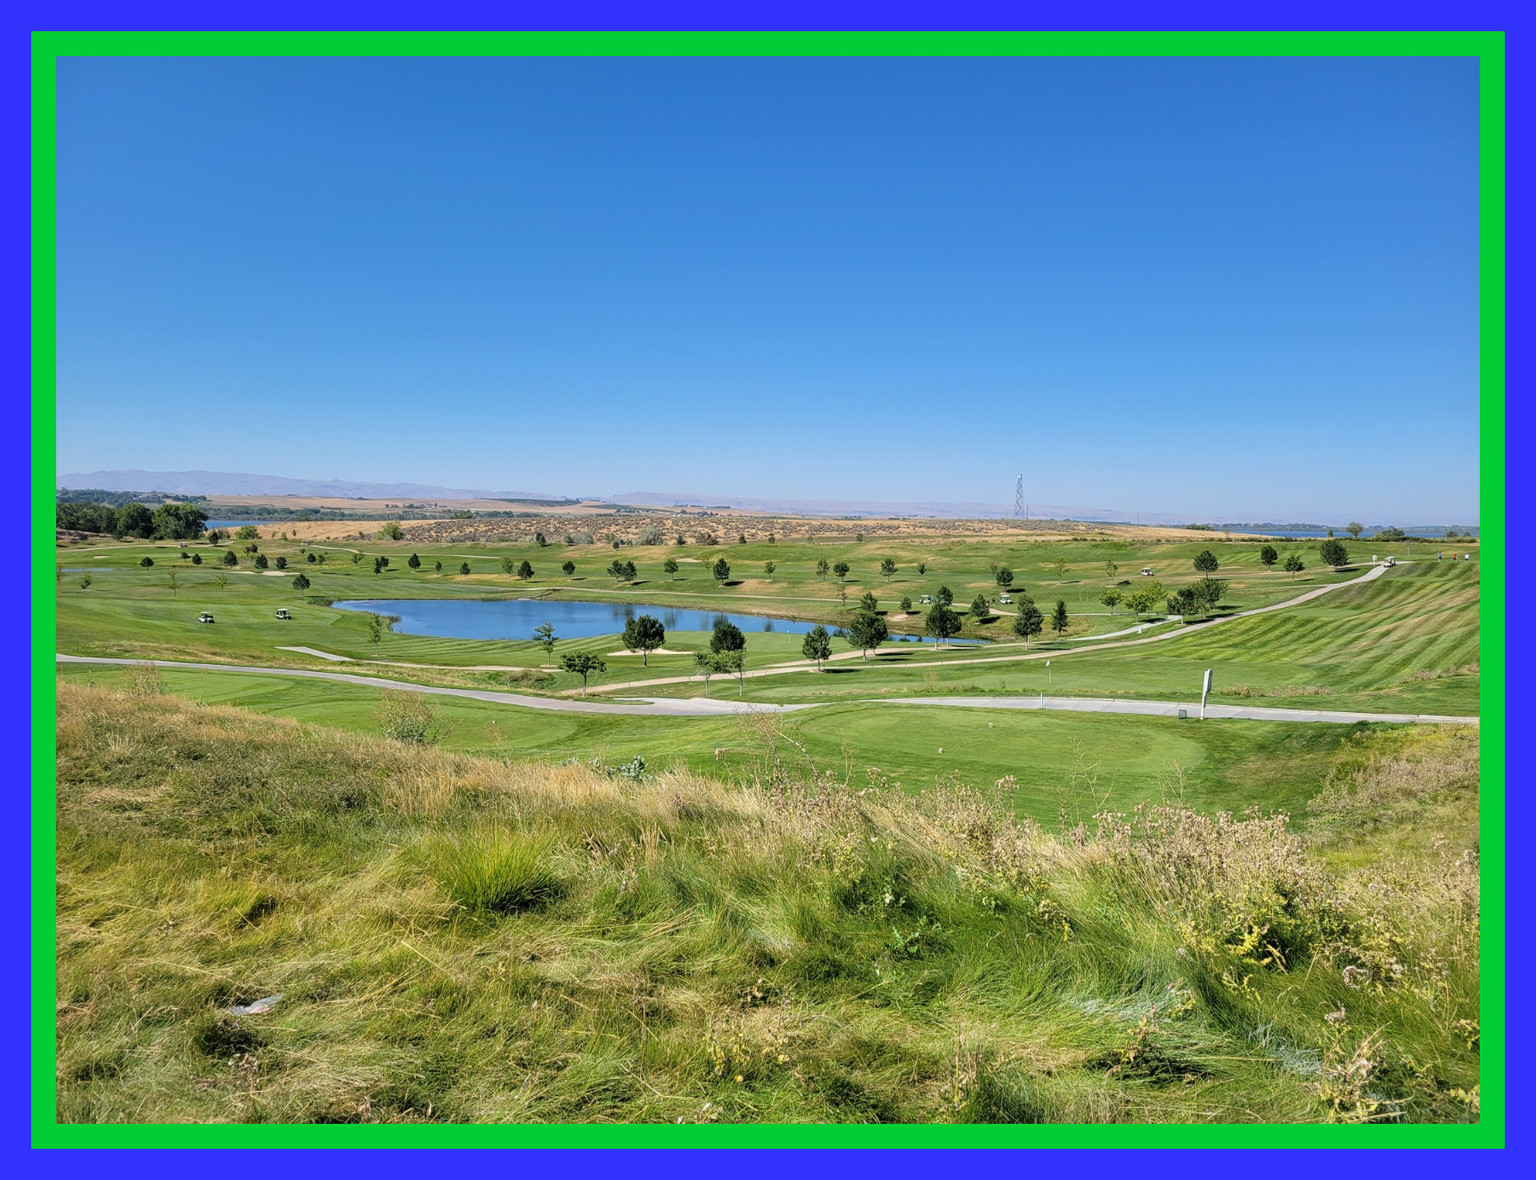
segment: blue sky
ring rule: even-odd
[[[1031,501],[1225,520],[1356,517],[1369,523],[1476,521],[1478,454],[1476,63],[1428,60],[75,60],[61,63],[59,78],[59,471],[196,468],[600,496],[638,490],[806,499],[1011,502],[1016,471]]]

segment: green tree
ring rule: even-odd
[[[867,591],[860,597],[860,609],[872,613],[877,612],[878,608],[878,600],[872,591]]]
[[[360,564],[363,556],[360,551],[353,551],[351,555],[351,560],[354,565]]]
[[[730,564],[722,557],[715,561],[712,567],[712,572],[714,577],[717,582],[723,585],[730,577]]]
[[[633,651],[640,650],[643,658],[643,666],[648,666],[648,657],[649,651],[661,648],[665,640],[665,632],[662,623],[651,615],[642,615],[637,618],[627,619],[624,631],[624,643],[627,650]]]
[[[61,561],[60,563],[56,563],[56,585],[61,584],[65,574],[65,568]]]
[[[663,563],[663,569],[669,576],[669,580],[675,580],[675,576],[679,568],[679,564],[676,559],[668,557]]]
[[[375,535],[375,539],[398,540],[403,539],[404,534],[399,521],[389,521],[382,526]]]
[[[1354,540],[1358,540],[1360,535],[1364,530],[1364,525],[1358,522],[1352,521],[1345,526],[1345,530]]]
[[[366,626],[368,641],[372,644],[377,645],[381,642],[386,626],[382,616],[376,612],[371,612],[366,621]]]
[[[562,565],[562,571],[568,579],[572,578],[576,570],[576,566],[573,561],[567,560]]]
[[[953,591],[947,586],[940,586],[934,597],[936,603],[947,607],[952,606],[954,599]]]
[[[771,581],[776,568],[776,563],[771,560],[764,563],[764,569],[767,579]]]
[[[246,541],[258,539],[260,534],[258,528],[252,524],[247,524],[239,527],[235,534],[234,539],[238,541]]]
[[[846,609],[848,593],[846,584],[840,584],[837,591],[837,595],[841,609]]]
[[[1176,614],[1185,619],[1199,609],[1200,603],[1197,594],[1192,587],[1183,587],[1167,598],[1167,609],[1170,614]]]
[[[912,610],[913,606],[911,597],[904,595],[900,601],[900,608],[903,614],[910,614]]]
[[[510,578],[513,574],[516,568],[516,562],[510,555],[505,555],[500,558],[500,565],[505,575]]]
[[[1054,563],[1053,562],[1058,578],[1064,577],[1070,568],[1067,562],[1065,555],[1058,555]]]
[[[80,578],[78,584],[82,590],[88,590],[92,583],[92,577],[89,573],[85,573]]]
[[[1306,567],[1304,562],[1298,553],[1292,552],[1286,556],[1284,563],[1283,568],[1292,575],[1292,581],[1294,581],[1296,573],[1304,571]]]
[[[407,561],[407,565],[412,571],[416,571],[420,569],[422,564],[418,554],[412,553]]]
[[[634,562],[627,560],[623,562],[623,580],[627,583],[633,583],[637,577],[637,569]]]
[[[1154,611],[1163,597],[1163,588],[1159,580],[1154,579],[1145,583],[1127,597],[1126,602],[1138,619],[1144,614]]]
[[[218,572],[212,581],[215,587],[222,592],[228,584],[228,577],[222,572]]]
[[[1112,587],[1103,591],[1098,600],[1107,607],[1113,616],[1115,608],[1123,599],[1122,593],[1117,589]]]
[[[845,580],[851,569],[850,565],[844,561],[839,561],[832,566],[832,573],[841,581]]]
[[[140,559],[139,564],[141,568],[149,568],[153,566],[155,561],[150,557],[146,556]]]
[[[1106,559],[1104,563],[1104,567],[1106,579],[1112,580],[1118,571],[1119,565],[1112,560]]]
[[[440,559],[434,562],[434,572],[441,573],[443,567]],[[322,555],[321,560],[324,561],[324,555]]]
[[[546,659],[552,658],[555,646],[559,637],[555,634],[552,623],[546,622],[533,630],[533,638],[545,651]]]
[[[1215,572],[1219,566],[1218,560],[1212,551],[1207,549],[1201,551],[1193,560],[1194,567],[1197,571],[1207,575]]]
[[[970,606],[970,615],[973,622],[979,623],[984,621],[991,616],[990,606],[985,594],[978,594]]]
[[[602,658],[587,652],[568,653],[561,657],[561,666],[565,671],[580,675],[582,679],[582,691],[585,696],[590,674],[606,672],[606,664]]]
[[[217,528],[208,531],[205,539],[212,545],[216,545],[225,540],[228,535],[227,531]]]
[[[119,509],[113,530],[113,535],[118,538],[129,536],[141,539],[150,539],[154,532],[153,515],[148,507],[138,502],[128,502]]]
[[[388,558],[381,556],[375,556],[373,563],[373,572],[375,576],[379,575],[388,565]]]
[[[460,575],[469,575],[471,571],[468,562],[462,562],[459,568]]]
[[[746,544],[747,540],[744,533],[740,533],[738,539],[738,544]]]
[[[1330,539],[1324,541],[1319,547],[1320,556],[1325,563],[1336,569],[1348,564],[1349,560],[1348,552],[1343,543],[1335,539]]]
[[[711,675],[719,670],[717,663],[718,658],[715,653],[699,651],[694,653],[694,657],[696,669],[703,677],[706,693],[706,698],[710,698],[709,683]]]
[[[274,558],[274,565],[279,570],[286,570],[288,563],[287,557],[281,555]]]
[[[1018,605],[1018,610],[1012,626],[1013,633],[1024,639],[1027,651],[1030,638],[1042,633],[1044,625],[1044,617],[1031,599],[1026,596]]]
[[[897,565],[893,559],[889,558],[883,558],[880,564],[880,574],[888,581],[897,571]]]
[[[616,581],[620,581],[624,580],[624,563],[622,559],[615,558],[611,563],[607,571]]]
[[[830,568],[829,562],[825,559],[819,559],[816,564],[815,570],[818,578],[824,580]]]
[[[1011,568],[1005,567],[1000,567],[995,574],[995,580],[997,585],[1005,592],[1009,591],[1013,583],[1015,576]]]
[[[200,535],[207,518],[207,513],[191,504],[181,503],[164,503],[155,509],[151,517],[152,535],[161,539],[178,540],[190,540]]]
[[[831,637],[825,626],[818,624],[805,635],[802,645],[802,653],[805,658],[816,661],[819,672],[823,662],[831,656]]]
[[[934,638],[941,645],[950,638],[960,633],[962,625],[960,616],[942,601],[936,601],[925,619],[925,633]]]
[[[1267,571],[1271,570],[1279,558],[1278,552],[1273,546],[1265,545],[1261,547],[1259,556],[1261,563]]]
[[[1224,594],[1225,584],[1222,580],[1204,576],[1190,587],[1203,615],[1208,617],[1211,611],[1218,606]]]
[[[1065,602],[1059,599],[1051,619],[1051,626],[1059,637],[1068,627],[1070,622]]]
[[[737,674],[739,696],[744,695],[744,673],[746,665],[746,653],[744,649],[738,649],[727,651],[723,651],[713,656],[714,662],[719,671]]]
[[[549,543],[545,535],[540,531],[536,531],[535,536],[535,542],[538,547],[547,547],[548,543]]]
[[[917,566],[917,570],[920,576],[925,575],[928,567],[927,563],[924,561],[920,561]]]
[[[308,590],[311,585],[310,579],[304,574],[300,572],[292,581],[292,585],[295,590],[302,593]]]
[[[254,560],[255,568],[262,570],[268,569],[269,564],[266,554],[257,554]]]
[[[859,649],[866,660],[870,650],[876,649],[890,637],[885,620],[878,614],[870,610],[860,610],[853,618],[846,629],[846,637],[852,646]]]
[[[192,565],[196,566],[200,566],[203,562],[201,554],[195,553],[191,556]]]
[[[178,589],[177,572],[175,568],[171,568],[168,573],[168,584],[174,595]]]
[[[520,580],[526,582],[534,578],[535,572],[529,561],[524,560],[518,565],[517,574]]]
[[[746,645],[745,636],[738,627],[725,618],[718,618],[714,624],[709,644],[711,651],[717,654],[722,652],[743,650]]]
[[[230,567],[237,566],[239,559],[233,550],[226,550],[221,560],[223,565]]]

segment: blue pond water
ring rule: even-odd
[[[717,619],[727,619],[747,634],[768,632],[807,634],[816,623],[761,616],[643,604],[593,602],[558,599],[512,599],[494,600],[355,600],[334,602],[335,608],[383,614],[395,619],[393,630],[398,633],[465,639],[532,640],[534,628],[550,622],[559,638],[583,638],[622,633],[626,620],[646,614],[659,618],[667,631],[711,631]],[[950,640],[951,644],[976,641]]]

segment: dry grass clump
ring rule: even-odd
[[[749,723],[750,781],[732,786],[687,773],[623,775],[585,764],[504,763],[174,701],[60,684],[58,732],[58,1115],[64,1121],[1168,1121],[1465,1120],[1478,1116],[1476,851],[1414,838],[1409,792],[1384,787],[1434,765],[1417,805],[1475,807],[1475,794],[1458,787],[1476,736],[1421,750],[1418,736],[1357,742],[1330,791],[1392,799],[1401,824],[1348,835],[1353,864],[1337,867],[1330,844],[1297,836],[1283,816],[1206,816],[1166,803],[1055,834],[1015,817],[1009,780],[979,790],[954,782],[914,796],[879,771],[821,767],[772,723]],[[232,1007],[282,992],[266,1015],[234,1015]]]

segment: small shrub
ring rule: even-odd
[[[425,849],[427,870],[460,906],[477,913],[512,913],[544,903],[559,895],[562,882],[550,863],[551,841],[534,839],[515,833],[496,831],[483,835],[436,839]]]
[[[404,690],[386,690],[377,715],[384,736],[409,744],[432,744],[438,741],[443,732],[437,721],[437,710],[435,704],[421,693]]]
[[[159,667],[150,661],[142,661],[135,664],[128,670],[127,677],[128,693],[137,698],[155,697],[163,694],[165,690],[162,676]]]

